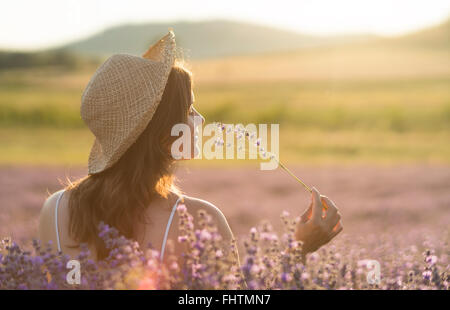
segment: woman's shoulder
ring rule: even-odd
[[[55,211],[57,200],[64,190],[65,189],[60,190],[55,192],[49,195],[44,202],[40,212],[39,219],[39,233],[40,239],[49,239],[49,236],[51,236],[54,229],[55,221]]]
[[[217,206],[210,202],[206,200],[194,197],[183,195],[185,205],[188,212],[193,216],[195,221],[197,218],[197,214],[199,210],[203,210],[212,217],[215,222],[217,223],[217,227],[224,237],[229,238],[233,238],[233,234],[225,216],[221,210]]]
[[[188,212],[195,211],[202,209],[203,209],[208,212],[215,213],[221,213],[220,209],[212,203],[206,200],[190,196],[184,195],[183,196],[183,202],[179,203],[184,203],[187,207],[188,208]]]
[[[41,216],[44,215],[44,216],[50,214],[55,209],[56,203],[59,197],[65,189],[60,189],[62,190],[57,191],[52,194],[49,195],[44,202],[42,207],[41,210]]]

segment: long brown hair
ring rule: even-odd
[[[70,190],[70,196],[68,204],[69,212],[69,235],[79,243],[87,243],[94,246],[99,261],[107,257],[108,251],[103,241],[98,235],[98,225],[101,221],[118,230],[120,234],[128,238],[137,239],[136,221],[145,218],[145,212],[151,201],[158,197],[166,198],[171,191],[180,195],[181,191],[174,183],[173,169],[175,162],[170,153],[171,144],[177,137],[171,137],[171,129],[174,124],[187,122],[189,108],[191,103],[192,77],[191,73],[180,64],[176,64],[171,71],[160,103],[152,119],[137,140],[113,166],[97,174],[89,175],[75,182],[67,185],[66,190]]]

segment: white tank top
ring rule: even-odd
[[[180,200],[184,200],[182,196],[180,196],[177,200],[172,209],[165,232],[164,236],[161,250],[160,255],[160,261],[162,261],[164,256],[165,247],[170,227],[172,221],[178,204]],[[55,210],[55,222],[56,236],[58,252],[62,252],[61,249],[58,224],[58,209],[60,200],[63,195],[65,191],[66,190],[62,190],[57,199]]]

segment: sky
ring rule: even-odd
[[[29,50],[46,48],[60,45],[90,36],[112,26],[128,23],[191,21],[222,19],[245,21],[315,35],[358,33],[369,33],[387,36],[399,35],[439,23],[450,17],[450,0],[303,0],[291,1],[279,0],[265,1],[239,0],[213,1],[183,0],[159,1],[129,0],[125,1],[109,0],[3,0],[0,11],[0,48]]]

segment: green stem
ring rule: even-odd
[[[282,168],[293,177],[301,184],[303,185],[305,189],[312,193],[312,191],[306,184],[293,174],[290,170],[274,157],[273,159],[275,159],[277,161],[281,168]]]
[[[287,167],[274,157],[273,158],[280,166],[283,169],[289,174],[302,185],[303,185],[304,188],[311,193],[312,193],[312,190],[302,181],[290,171]],[[246,154],[248,154],[250,153],[246,150],[245,149]]]

